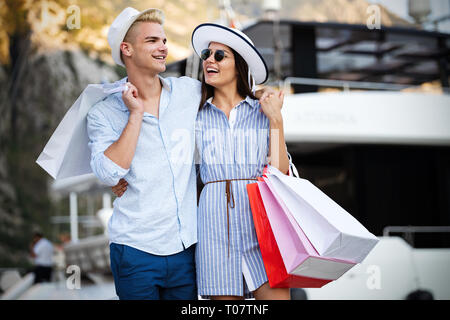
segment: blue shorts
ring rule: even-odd
[[[198,300],[196,281],[195,258],[195,244],[180,253],[166,256],[153,255],[126,245],[110,243],[110,251],[111,269],[113,274],[117,296],[122,300]]]

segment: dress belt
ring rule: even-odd
[[[233,194],[231,181],[252,180],[258,181],[257,180],[257,178],[249,178],[247,179],[227,179],[223,180],[211,181],[204,184],[206,185],[210,183],[225,182],[226,182],[226,188],[227,208],[227,226],[228,246],[228,258],[229,256],[230,237],[229,228],[229,208],[234,208],[235,206],[234,196]]]

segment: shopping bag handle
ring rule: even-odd
[[[293,164],[291,155],[290,155],[288,151],[287,153],[289,161],[289,176],[293,176],[292,175],[298,178],[300,178],[299,174],[294,164]]]
[[[293,176],[299,178],[300,178],[299,174],[294,164],[293,164],[291,155],[290,155],[288,151],[287,153],[289,161],[289,167],[288,174],[289,176]],[[267,165],[266,165],[263,170],[263,174],[262,175],[263,177],[267,177],[268,167]]]

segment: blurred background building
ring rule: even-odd
[[[99,0],[95,2],[83,0],[4,0],[0,5],[0,273],[15,270],[23,277],[31,266],[28,250],[33,230],[38,228],[67,254],[70,262],[84,266],[87,283],[104,283],[108,272],[107,251],[83,250],[83,240],[95,248],[105,248],[104,226],[113,197],[109,189],[99,184],[95,178],[55,182],[34,162],[63,116],[87,84],[114,81],[126,75],[125,70],[113,64],[106,38],[107,31],[115,16],[128,5],[141,10],[150,7],[160,7],[166,14],[165,28],[169,49],[167,75],[201,77],[200,62],[192,53],[190,46],[191,32],[198,23],[214,21],[240,28],[251,37],[267,61],[270,69],[269,84],[289,91],[284,107],[288,148],[301,175],[316,184],[376,235],[402,235],[410,249],[450,248],[450,238],[445,227],[450,225],[450,126],[448,95],[450,44],[450,0],[399,0],[395,1],[337,0],[191,0]],[[67,261],[61,260],[59,271],[64,272]],[[410,279],[418,278],[417,273],[411,273]],[[418,286],[411,280],[408,288]],[[394,242],[391,246],[406,247]],[[54,297],[50,291],[46,297]]]

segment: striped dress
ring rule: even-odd
[[[224,112],[216,107],[208,100],[198,114],[196,125],[196,149],[201,179],[205,185],[200,196],[198,211],[198,243],[196,249],[196,264],[199,295],[205,298],[216,295],[227,295],[252,297],[252,292],[268,281],[260,251],[246,189],[246,185],[256,181],[231,181],[231,187],[234,198],[234,208],[227,204],[226,182],[207,183],[213,181],[229,179],[244,179],[260,177],[266,164],[269,147],[269,120],[260,110],[261,106],[258,101],[248,97],[231,110],[229,120]],[[227,219],[227,205],[229,210]]]

